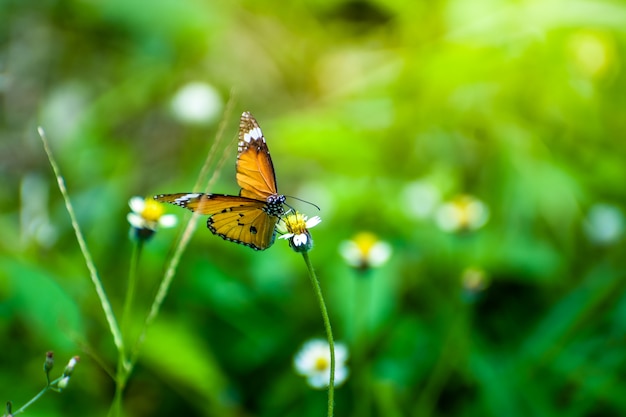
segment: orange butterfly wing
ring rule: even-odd
[[[265,200],[271,195],[277,194],[277,188],[274,168],[266,142],[259,124],[249,112],[244,112],[241,117],[240,123],[237,162],[237,172],[236,179],[241,188],[240,195],[244,197]]]
[[[211,216],[207,221],[207,227],[215,234],[226,240],[245,245],[257,250],[264,250],[273,244],[275,236],[275,226],[278,221],[278,217],[268,215],[264,210],[266,202],[244,197],[218,194],[184,193],[159,195],[154,197],[156,201],[171,203],[201,214]]]

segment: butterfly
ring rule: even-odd
[[[278,193],[274,168],[264,136],[258,123],[249,112],[244,112],[240,118],[238,150],[236,165],[236,179],[241,189],[238,196],[221,194],[188,193],[164,194],[153,196],[156,201],[169,203],[183,207],[203,215],[209,215],[207,226],[211,232],[226,240],[247,246],[256,250],[265,250],[273,244],[276,234],[275,226],[284,213],[285,196]]]

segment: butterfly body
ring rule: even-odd
[[[245,245],[256,250],[265,250],[273,244],[276,232],[275,227],[280,218],[284,213],[285,196],[278,193],[273,165],[263,134],[257,122],[249,112],[245,112],[241,115],[236,171],[236,179],[241,188],[238,196],[222,194],[189,193],[163,194],[154,197],[157,201],[171,203],[208,216],[207,226],[211,232],[226,240]]]

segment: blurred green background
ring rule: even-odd
[[[227,158],[213,192],[234,194],[237,119],[249,109],[261,123],[272,153],[280,191],[318,204],[322,211],[290,199],[299,210],[324,219],[312,232],[316,245],[310,254],[325,294],[336,338],[349,346],[350,379],[336,392],[336,415],[357,417],[494,416],[625,416],[624,383],[626,376],[626,301],[624,219],[626,200],[626,79],[623,68],[626,44],[626,3],[616,1],[544,0],[339,1],[77,0],[0,0],[0,341],[0,398],[21,406],[45,384],[42,366],[46,350],[55,351],[58,374],[71,355],[82,356],[68,389],[60,395],[49,393],[27,411],[36,416],[106,415],[115,386],[104,369],[116,365],[114,345],[35,127],[44,126],[62,171],[86,239],[116,313],[122,308],[132,248],[126,216],[130,196],[191,191],[221,122],[225,123],[224,139],[215,151]],[[201,219],[127,389],[124,407],[131,416],[324,416],[327,392],[312,389],[293,371],[293,357],[305,341],[325,334],[302,258],[281,241],[262,253],[213,237]],[[140,288],[134,319],[141,324],[188,213],[168,206],[180,219],[178,228],[160,230],[146,246],[139,266]],[[393,250],[387,263],[364,273],[349,267],[338,248],[360,231],[372,231]],[[447,203],[467,194],[481,202],[482,221],[458,225]]]

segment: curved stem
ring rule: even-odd
[[[44,395],[47,391],[51,390],[59,392],[54,386],[63,378],[61,376],[53,381],[49,381],[45,387],[29,401],[17,410],[10,414],[14,416],[23,412],[31,405]]]
[[[302,252],[309,273],[310,280],[317,298],[322,315],[326,332],[328,342],[330,349],[330,375],[328,395],[328,409],[327,416],[332,417],[334,408],[334,391],[335,369],[335,354],[334,343],[331,326],[328,314],[319,283],[314,270],[312,266],[307,251]]]
[[[79,225],[72,205],[66,188],[64,180],[60,173],[58,165],[54,158],[43,128],[39,127],[38,132],[42,140],[44,148],[56,178],[57,183],[65,203],[67,211],[70,217],[72,226],[75,232],[76,237],[90,274],[91,280],[99,299],[106,318],[117,349],[120,353],[124,351],[123,341],[121,331],[118,325],[110,302],[109,301],[88,248]]]
[[[25,411],[29,406],[35,402],[48,391],[51,387],[52,386],[48,385],[46,387],[42,389],[39,393],[19,409],[12,413],[12,415],[16,415],[21,413]]]

